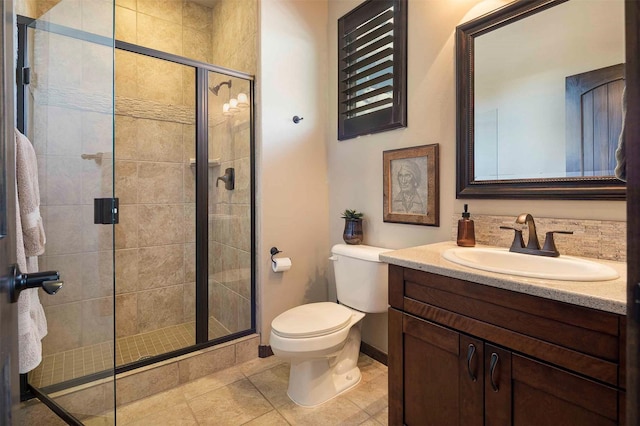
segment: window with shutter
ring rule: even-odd
[[[367,134],[380,132],[406,126],[406,46],[407,0],[368,0],[338,20],[339,62],[338,139],[343,140]]]

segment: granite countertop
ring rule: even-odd
[[[618,279],[606,281],[586,282],[549,280],[523,277],[484,271],[462,266],[444,259],[440,254],[444,251],[457,246],[455,242],[444,242],[386,252],[379,255],[381,261],[400,266],[473,282],[480,284],[509,290],[614,313],[626,315],[627,286],[626,281],[626,263],[591,259],[614,268],[620,275]],[[488,247],[479,245],[477,247]]]

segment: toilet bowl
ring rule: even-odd
[[[387,308],[387,266],[379,261],[378,254],[389,250],[361,245],[355,246],[337,245],[332,248],[337,292],[339,302],[348,301],[349,305],[330,302],[311,303],[295,307],[277,316],[272,322],[270,344],[274,354],[291,363],[287,395],[297,404],[308,407],[320,405],[354,386],[360,381],[361,375],[357,365],[360,349],[362,320],[367,312],[384,312]]]

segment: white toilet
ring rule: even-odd
[[[387,265],[379,261],[379,254],[390,250],[371,246],[338,244],[333,247],[331,256],[334,266],[338,304],[330,302],[311,303],[293,308],[277,316],[271,323],[270,345],[275,355],[291,362],[288,395],[294,402],[302,406],[311,407],[321,404],[354,386],[360,381],[361,375],[357,365],[361,340],[361,321],[367,313],[386,312],[388,307],[388,274]]]

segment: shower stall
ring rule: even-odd
[[[166,51],[114,39],[114,5],[101,0],[62,1],[36,20],[19,16],[18,127],[33,143],[38,159],[41,208],[47,239],[45,253],[40,259],[40,270],[58,270],[65,286],[56,296],[40,295],[48,323],[48,334],[43,340],[43,363],[22,378],[23,398],[34,395],[76,419],[104,416],[112,420],[115,406],[115,375],[255,333],[255,269],[253,76]],[[82,392],[92,392],[91,404],[85,404]]]

